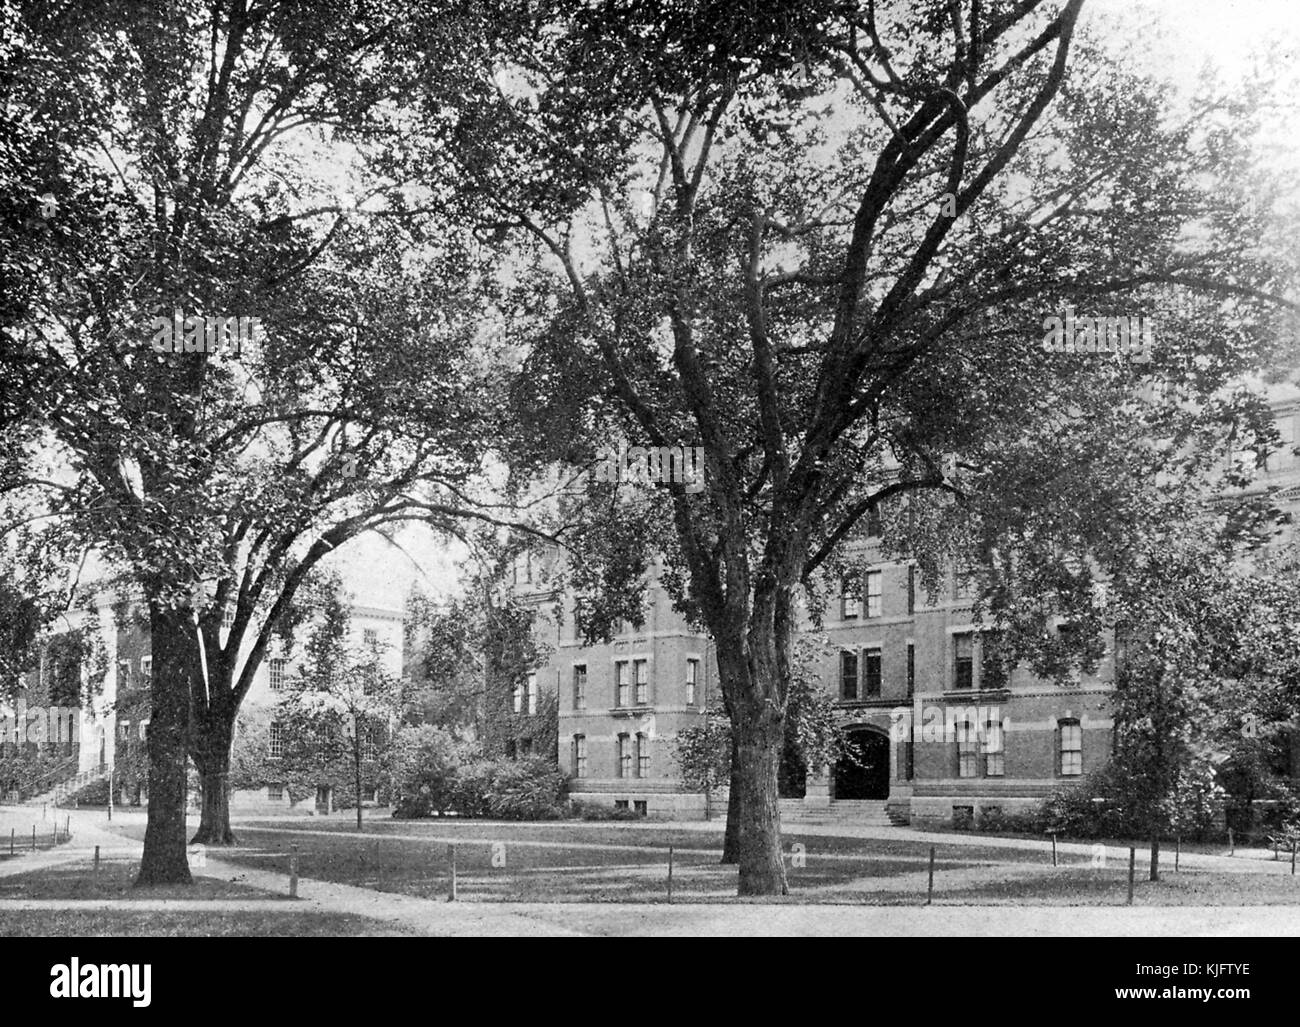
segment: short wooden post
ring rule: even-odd
[[[1128,882],[1128,891],[1127,904],[1133,904],[1135,877],[1136,857],[1136,851],[1135,847],[1130,847],[1129,873]]]
[[[928,888],[926,906],[931,905],[933,896],[934,882],[935,847],[931,845],[929,855],[929,863]]]
[[[100,846],[96,845],[94,848],[94,871],[96,875],[99,871],[100,857]]]
[[[10,853],[11,857],[15,855],[15,847],[16,829],[11,826],[11,838]]]
[[[1296,854],[1297,842],[1294,838],[1292,841],[1291,866],[1291,873],[1294,877],[1296,870]]]
[[[289,898],[298,898],[298,875],[299,867],[297,845],[291,845],[290,864]]]
[[[1058,864],[1057,857],[1057,836],[1056,832],[1052,832],[1052,863],[1055,868]]]
[[[36,826],[37,825],[33,824],[32,831],[32,842],[31,846],[33,853],[36,849]]]
[[[450,889],[447,901],[452,902],[457,901],[457,878],[455,844],[448,844],[448,853],[450,880]]]
[[[673,898],[673,857],[674,851],[672,846],[669,846],[668,853],[668,868],[667,891],[667,900],[671,905]]]
[[[1181,836],[1176,834],[1175,845],[1176,843],[1175,854],[1175,872],[1179,871],[1180,852],[1181,842]]]
[[[1230,855],[1235,855],[1235,842],[1233,828],[1228,828],[1228,838],[1230,846]]]
[[[52,845],[57,847],[58,841],[58,834],[57,821],[52,826]]]

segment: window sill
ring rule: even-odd
[[[644,705],[622,706],[611,708],[609,712],[612,717],[619,717],[628,718],[653,713],[655,708],[649,704]]]

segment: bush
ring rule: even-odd
[[[500,819],[521,820],[544,820],[557,819],[562,817],[566,778],[555,764],[541,757],[517,761],[503,760],[496,763],[487,800],[489,814]]]
[[[424,817],[453,807],[459,759],[454,739],[444,730],[425,725],[416,727],[405,727],[397,732],[389,755],[387,775],[394,817],[403,819]]]
[[[1042,808],[1037,806],[1018,810],[1006,811],[999,809],[990,809],[982,814],[979,825],[981,832],[1038,835],[1043,832],[1044,816]]]
[[[460,815],[468,817],[485,817],[490,815],[490,811],[488,798],[493,788],[496,768],[496,761],[480,758],[473,758],[464,763],[458,770],[454,784],[452,809]]]
[[[622,821],[641,820],[642,816],[631,809],[615,807],[612,803],[599,803],[582,800],[571,800],[568,807],[568,814],[570,818],[596,822],[609,821]]]

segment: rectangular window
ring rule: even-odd
[[[954,653],[954,671],[953,688],[961,690],[970,690],[973,686],[973,637],[970,632],[953,635]]]
[[[147,686],[151,684],[152,674],[152,656],[145,656],[141,658],[141,678],[140,682],[142,686]]]
[[[978,743],[974,725],[966,719],[955,724],[955,732],[957,752],[958,776],[962,778],[972,778],[977,776],[978,766]]]
[[[642,817],[646,817],[648,814],[647,800],[635,800],[633,803],[633,809],[636,814]]]
[[[878,537],[882,535],[883,531],[883,524],[880,510],[878,505],[873,504],[869,508],[867,513],[866,526],[868,536],[873,537]]]
[[[131,660],[120,660],[118,663],[118,686],[121,688],[129,688],[131,679]]]
[[[272,784],[267,786],[267,796],[268,800],[278,802],[283,801],[283,786],[279,784]]]
[[[276,722],[272,722],[269,729],[268,752],[269,758],[279,758],[283,756],[285,740],[282,725]]]
[[[378,633],[377,629],[371,628],[365,628],[363,631],[363,642],[365,646],[369,647],[377,645],[378,641]]]
[[[1068,663],[1065,678],[1066,682],[1077,686],[1082,684],[1082,670],[1078,663],[1079,658],[1077,654],[1080,644],[1077,640],[1079,636],[1076,626],[1072,624],[1062,624],[1057,627],[1058,638],[1061,644],[1063,652],[1063,657]]]
[[[575,735],[574,740],[574,775],[578,778],[585,778],[587,774],[587,738],[583,735]]]
[[[841,698],[845,700],[856,700],[858,696],[858,657],[856,652],[841,651]]]
[[[625,810],[629,809],[629,800],[614,800],[614,809],[621,809]]]
[[[633,664],[635,691],[635,701],[637,705],[645,705],[648,701],[648,660],[636,660]]]
[[[915,613],[916,589],[916,570],[914,566],[909,566],[907,572],[907,613],[910,615]]]
[[[618,777],[628,779],[631,775],[632,757],[630,749],[630,738],[628,734],[624,733],[617,736],[618,763]]]
[[[531,737],[527,737],[520,740],[519,747],[520,756],[523,758],[531,757],[533,750],[533,741]]]
[[[866,575],[866,618],[877,618],[882,616],[882,571],[869,571]]]
[[[1059,723],[1060,741],[1060,772],[1062,776],[1078,776],[1082,774],[1082,743],[1081,726],[1078,721],[1063,721]]]
[[[529,715],[535,715],[537,711],[538,697],[538,689],[537,676],[536,672],[530,672],[527,677],[526,689],[527,703],[527,711]]]
[[[523,708],[523,684],[517,681],[512,688],[512,709],[515,714],[521,713]]]
[[[915,645],[912,643],[907,643],[907,696],[910,701],[913,698],[915,690]]]
[[[697,699],[698,669],[699,661],[695,659],[687,659],[686,664],[686,705],[696,705]]]
[[[841,620],[856,619],[859,615],[859,610],[861,605],[860,578],[857,573],[851,573],[842,577],[841,588]]]
[[[877,648],[864,650],[863,679],[863,689],[866,697],[879,697],[881,693],[881,650]]]
[[[1004,775],[1004,760],[1005,742],[1002,723],[998,721],[989,721],[984,726],[984,737],[982,741],[982,746],[985,762],[985,775],[991,777],[1000,777]]]
[[[615,666],[616,703],[617,707],[625,707],[629,705],[630,696],[629,665],[627,661],[616,661]]]
[[[587,669],[585,665],[575,665],[573,669],[573,702],[575,710],[586,710]]]
[[[648,778],[650,774],[650,761],[649,738],[644,734],[638,733],[636,737],[637,771],[637,778]]]
[[[364,719],[358,724],[360,756],[364,760],[374,760],[377,754],[378,746],[379,724],[367,723]]]
[[[271,691],[280,691],[284,689],[285,685],[285,677],[286,661],[283,659],[271,659],[268,663],[269,684]]]
[[[505,742],[505,747],[506,757],[513,760],[517,758],[518,752],[518,748],[516,740],[510,739]]]
[[[229,629],[233,626],[235,614],[233,607],[227,607],[222,614],[221,626],[225,629]]]
[[[989,630],[981,634],[980,639],[981,658],[980,663],[980,690],[1006,688],[1008,681],[1008,671],[1004,654],[1005,641],[1003,632],[996,630]]]
[[[978,583],[976,570],[964,565],[956,568],[954,574],[954,598],[959,600],[972,598]]]

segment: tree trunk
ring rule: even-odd
[[[723,852],[720,864],[729,865],[738,864],[740,860],[741,790],[739,775],[739,765],[736,729],[733,721],[731,745],[731,770]]]
[[[233,725],[227,717],[214,715],[200,726],[193,756],[199,770],[202,789],[200,825],[191,842],[209,845],[226,846],[235,844],[236,840],[230,826],[229,797],[229,769],[231,745],[233,740]]]
[[[141,867],[135,885],[192,883],[186,852],[186,760],[188,749],[190,684],[195,669],[188,610],[165,609],[150,601],[151,650],[155,667],[151,687],[152,711],[147,733],[147,749],[149,757],[148,816]]]
[[[354,749],[355,806],[356,814],[356,825],[358,833],[363,830],[361,799],[362,775],[362,762],[360,749],[358,745]]]
[[[1151,848],[1149,878],[1150,882],[1159,882],[1159,868],[1160,840],[1158,835],[1154,835],[1151,841]]]
[[[741,790],[739,845],[739,895],[786,895],[788,891],[781,845],[778,794],[778,774],[783,734],[781,716],[768,709],[743,713],[737,752],[739,772],[736,782]]]

